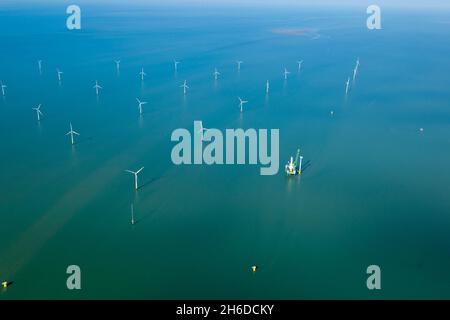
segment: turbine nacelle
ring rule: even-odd
[[[180,62],[181,61],[178,61],[174,60],[173,63],[174,63],[174,67],[175,71],[177,71],[177,67]]]
[[[143,68],[142,68],[139,74],[140,74],[141,78],[141,80],[144,80],[144,76],[146,76],[146,73],[145,73]]]
[[[36,107],[32,108],[32,110],[35,110],[37,115],[37,120],[40,121],[40,116],[44,115],[43,114],[40,109],[41,108],[41,104],[40,104]]]
[[[179,86],[182,88],[183,88],[184,95],[185,93],[186,95],[187,89],[189,89],[189,85],[188,87],[187,82],[185,79],[184,82],[182,85]]]
[[[142,106],[148,103],[144,101],[140,101],[139,97],[138,99],[137,97],[136,100],[138,103],[138,108],[140,112],[140,114],[144,113],[142,111],[142,109],[143,111]]]
[[[57,76],[59,81],[61,81],[61,75],[64,73],[58,69],[57,70]]]
[[[217,80],[217,79],[220,74],[220,71],[219,73],[216,67],[215,70],[213,74],[216,80]]]
[[[287,78],[289,73],[290,75],[290,73],[285,67],[284,69],[284,75],[285,81]]]
[[[66,135],[70,135],[71,137],[71,143],[73,146],[74,142],[74,135],[80,136],[78,135],[81,135],[77,132],[73,130],[73,127],[71,122],[70,125],[70,131],[66,133]]]
[[[243,105],[246,103],[248,103],[248,101],[243,100],[239,97],[238,96],[239,102],[240,111],[243,112]]]
[[[120,70],[120,64],[121,60],[114,60],[114,61],[116,65],[116,68],[118,74]]]
[[[2,82],[0,82],[1,87],[2,95],[5,96],[5,89],[8,87]]]
[[[141,167],[138,171],[135,172],[130,170],[126,170],[124,171],[132,174],[133,174],[135,178],[135,190],[139,189],[138,188],[138,175],[144,168],[145,167]]]
[[[201,120],[200,123],[200,130],[199,128],[198,133],[202,134],[201,135],[201,139],[202,141],[204,137],[203,133],[207,131],[209,129],[204,127],[203,126]]]

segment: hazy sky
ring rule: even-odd
[[[366,7],[372,4],[376,4],[382,7],[397,7],[406,9],[411,8],[415,9],[420,8],[450,8],[450,0],[41,0],[37,3],[48,3],[57,5],[82,4],[86,3],[93,4],[119,4],[130,5],[134,3],[139,4],[148,4],[153,5],[157,4],[168,5],[185,5],[192,4],[204,6],[230,5],[237,6],[265,7],[269,6],[282,7],[320,6],[335,7],[347,6]],[[36,4],[36,0],[0,0],[0,3],[11,5],[27,3],[32,4]]]
[[[111,2],[122,3],[130,3],[134,2],[139,3],[150,3],[154,4],[163,3],[161,4],[170,3],[176,4],[177,3],[192,3],[206,5],[228,4],[241,5],[249,5],[256,6],[260,5],[267,6],[309,6],[316,5],[339,6],[347,6],[351,5],[356,6],[367,6],[372,4],[376,4],[382,6],[413,7],[432,6],[436,7],[443,6],[450,6],[450,0],[80,0],[83,1],[89,1],[90,3],[99,2],[107,3]],[[77,3],[76,0],[71,2]]]
[[[449,5],[450,0],[166,0],[162,2],[182,3],[185,2],[208,4],[224,4],[228,3],[254,5],[270,5],[272,6],[289,5],[359,5],[357,6],[374,4],[390,6],[391,5],[408,7],[409,6],[426,6],[431,5],[438,6]],[[133,3],[133,1],[142,3],[149,2],[157,3],[162,1],[142,0],[128,0]],[[96,0],[100,2],[105,0]],[[117,1],[121,0],[114,0]]]

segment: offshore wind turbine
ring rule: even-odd
[[[132,203],[131,206],[131,224],[133,225],[135,224],[134,215],[134,207]]]
[[[78,135],[79,136],[80,134],[73,130],[72,123],[70,123],[70,130],[67,134],[66,132],[66,135],[70,135],[71,137],[71,144],[74,145],[74,135]]]
[[[241,67],[241,63],[242,65],[243,61],[236,61],[237,65],[237,70],[240,71]]]
[[[220,71],[219,73],[216,67],[215,70],[213,74],[215,79],[216,80],[217,80],[219,75],[220,75]]]
[[[200,122],[200,128],[198,132],[202,133],[203,132],[208,130],[208,128],[203,127],[202,122],[201,120]]]
[[[145,80],[144,79],[144,76],[146,76],[146,73],[145,73],[143,68],[142,67],[140,72],[141,73],[139,73],[141,77],[141,81]]]
[[[299,166],[298,169],[301,175],[302,171],[302,166],[303,156],[300,156]]]
[[[284,78],[286,81],[288,77],[288,73],[289,75],[290,73],[285,67],[284,69]]]
[[[243,105],[246,103],[248,103],[248,101],[243,100],[239,97],[238,96],[239,102],[240,112],[243,112]]]
[[[99,93],[99,89],[103,89],[99,84],[98,86],[98,82],[96,79],[95,84],[93,87],[96,91],[96,94],[98,97]]]
[[[62,76],[63,72],[58,69],[57,68],[57,73],[58,81],[61,82],[62,78]]]
[[[178,64],[181,62],[179,61],[174,60],[173,62],[174,64],[174,71],[177,72]]]
[[[185,94],[186,96],[187,90],[188,88],[189,90],[189,85],[188,87],[187,82],[185,79],[184,82],[180,87],[184,88],[183,89],[184,96]]]
[[[140,115],[144,114],[143,113],[143,109],[142,106],[148,103],[144,101],[140,101],[140,99],[136,98],[136,99],[138,103],[138,107]]]
[[[300,72],[302,66],[303,60],[299,60],[301,61],[297,61],[298,67],[298,72]]]
[[[202,141],[204,136],[203,135],[204,131],[205,133],[208,129],[209,128],[204,128],[201,121],[200,122],[200,128],[198,132],[201,134],[201,139]]]
[[[267,80],[266,83],[266,94],[270,93],[269,92],[270,87],[269,80]]]
[[[346,83],[345,95],[349,94],[348,93],[350,81],[350,77],[348,77],[348,79]]]
[[[40,121],[40,116],[44,114],[40,111],[41,105],[40,103],[37,107],[31,109],[34,110],[35,110],[37,115],[37,120]]]
[[[353,71],[353,80],[354,82],[358,71],[359,65],[360,63],[359,58],[358,56],[355,67]]]
[[[144,168],[145,167],[141,167],[138,171],[135,172],[130,170],[124,170],[129,173],[134,174],[135,182],[135,190],[138,190],[138,175]]]
[[[2,94],[4,96],[6,95],[6,91],[4,90],[8,87],[4,84],[2,83],[4,82],[0,82]]]

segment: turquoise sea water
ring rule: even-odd
[[[65,6],[11,5],[0,7],[0,79],[8,86],[6,96],[0,100],[0,226],[0,279],[15,281],[7,290],[0,291],[0,299],[159,298],[277,298],[296,299],[323,298],[450,298],[450,199],[448,195],[450,176],[450,43],[449,12],[383,9],[383,30],[369,31],[365,25],[365,8],[313,8],[240,10],[234,7],[82,6],[82,31],[68,31],[65,26]],[[201,120],[206,128],[280,128],[280,168],[300,146],[305,161],[302,177],[287,178],[281,168],[277,176],[259,176],[259,166],[174,166],[170,160],[172,130],[183,127],[192,130],[193,120]],[[382,291],[366,290],[366,268],[375,263],[382,269]],[[82,291],[66,290],[66,268],[73,263],[82,269]],[[346,79],[351,75],[357,57],[361,58],[360,72],[346,99],[344,93]],[[141,189],[133,191],[133,178],[123,170],[135,170],[146,166],[140,177]],[[66,135],[70,121],[81,135],[72,148]],[[32,108],[41,102],[44,115],[38,124]],[[237,95],[249,100],[242,115],[239,111]],[[148,102],[139,118],[136,96]],[[130,203],[134,204],[137,224],[130,225]],[[186,78],[191,89],[184,98],[180,86]],[[96,79],[102,87],[98,100],[92,87]],[[57,84],[56,67],[64,72],[61,85]],[[148,75],[142,83],[138,74],[142,66]],[[216,66],[222,74],[216,83],[212,74]],[[287,29],[306,30],[302,34],[279,32]],[[291,71],[288,81],[283,81],[283,67]],[[296,61],[304,59],[301,74],[297,73]],[[265,95],[265,79],[271,82],[270,95]],[[40,76],[36,62],[43,59],[43,72]],[[236,69],[235,60],[244,60],[240,73]],[[116,59],[121,59],[120,75],[115,72]],[[182,60],[175,74],[172,59]],[[254,275],[250,270],[252,264],[260,267]]]

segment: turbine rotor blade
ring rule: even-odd
[[[141,167],[136,173],[137,174],[143,170],[144,168],[145,167]]]

